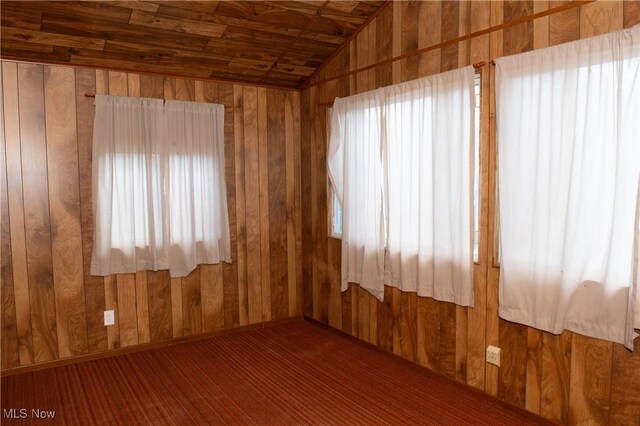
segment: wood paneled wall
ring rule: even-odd
[[[488,65],[482,68],[481,131],[481,226],[480,258],[474,269],[475,307],[468,309],[386,287],[384,302],[380,302],[353,283],[347,292],[340,293],[340,241],[328,237],[327,222],[326,127],[327,107],[334,99],[491,59],[630,27],[640,22],[640,3],[636,1],[602,1],[577,6],[510,27],[490,32],[397,61],[389,62],[337,79],[330,78],[401,55],[561,6],[567,2],[545,1],[456,1],[430,2],[409,1],[392,3],[316,76],[309,88],[302,93],[302,192],[303,234],[311,237],[303,239],[303,305],[305,314],[386,350],[543,416],[565,424],[640,424],[640,346],[633,354],[620,345],[566,332],[558,336],[502,320],[497,316],[499,268],[494,258],[495,200],[495,128],[493,67]],[[502,364],[500,368],[485,363],[485,347],[490,344],[502,347]]]
[[[301,297],[300,132],[299,93],[294,91],[90,69],[3,61],[1,73],[1,198],[1,345],[2,370],[146,343],[151,343],[301,315]],[[103,278],[89,275],[93,233],[91,178],[93,99],[85,96],[86,92],[220,103],[225,105],[225,162],[233,263],[200,266],[186,278],[170,279],[167,271],[146,271]],[[103,324],[103,310],[115,308],[116,324],[107,328]]]

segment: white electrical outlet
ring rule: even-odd
[[[497,366],[500,367],[500,361],[501,349],[497,347],[489,345],[487,348],[486,353],[486,362]]]
[[[115,319],[114,310],[107,310],[109,311],[104,311],[104,325],[107,326],[114,325],[115,323]]]

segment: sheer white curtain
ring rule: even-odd
[[[472,267],[472,222],[473,154],[474,68],[468,67],[388,87],[385,109],[388,184],[387,207],[388,225],[387,248],[388,258],[387,283],[403,290],[464,306],[473,306]]]
[[[331,121],[331,139],[328,156],[328,169],[332,183],[343,209],[342,248],[342,291],[346,290],[349,282],[358,283],[379,299],[383,299],[384,289],[384,269],[385,231],[383,214],[382,107],[382,94],[378,91],[372,91],[342,99],[335,99]]]
[[[638,261],[638,243],[634,236],[637,224],[640,166],[640,25],[630,29],[496,60],[497,110],[501,236],[501,276],[499,313],[502,318],[556,333],[566,329],[590,336],[623,343],[629,348],[633,347],[633,320],[637,306],[636,292],[637,275],[633,273]]]
[[[186,276],[200,263],[230,262],[230,244],[224,175],[224,107],[220,105],[199,103],[96,95],[96,109],[94,122],[93,155],[94,240],[91,273],[97,275],[133,272],[144,269],[169,269],[172,277]]]
[[[328,163],[329,175],[343,206],[342,261],[342,289],[346,289],[348,282],[358,283],[382,301],[384,293],[384,284],[466,306],[473,306],[471,219],[472,157],[473,67],[465,68],[341,99],[334,102]]]

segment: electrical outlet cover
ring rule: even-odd
[[[501,349],[497,347],[489,345],[487,348],[486,355],[486,362],[497,366],[500,367],[500,361]]]
[[[115,323],[115,319],[114,310],[107,310],[109,311],[104,311],[104,325],[107,326],[114,325]]]

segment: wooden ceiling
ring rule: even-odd
[[[75,1],[2,1],[1,6],[1,57],[9,59],[57,63],[141,72],[150,72],[195,78],[209,78],[276,86],[297,88],[387,2],[383,1]]]

